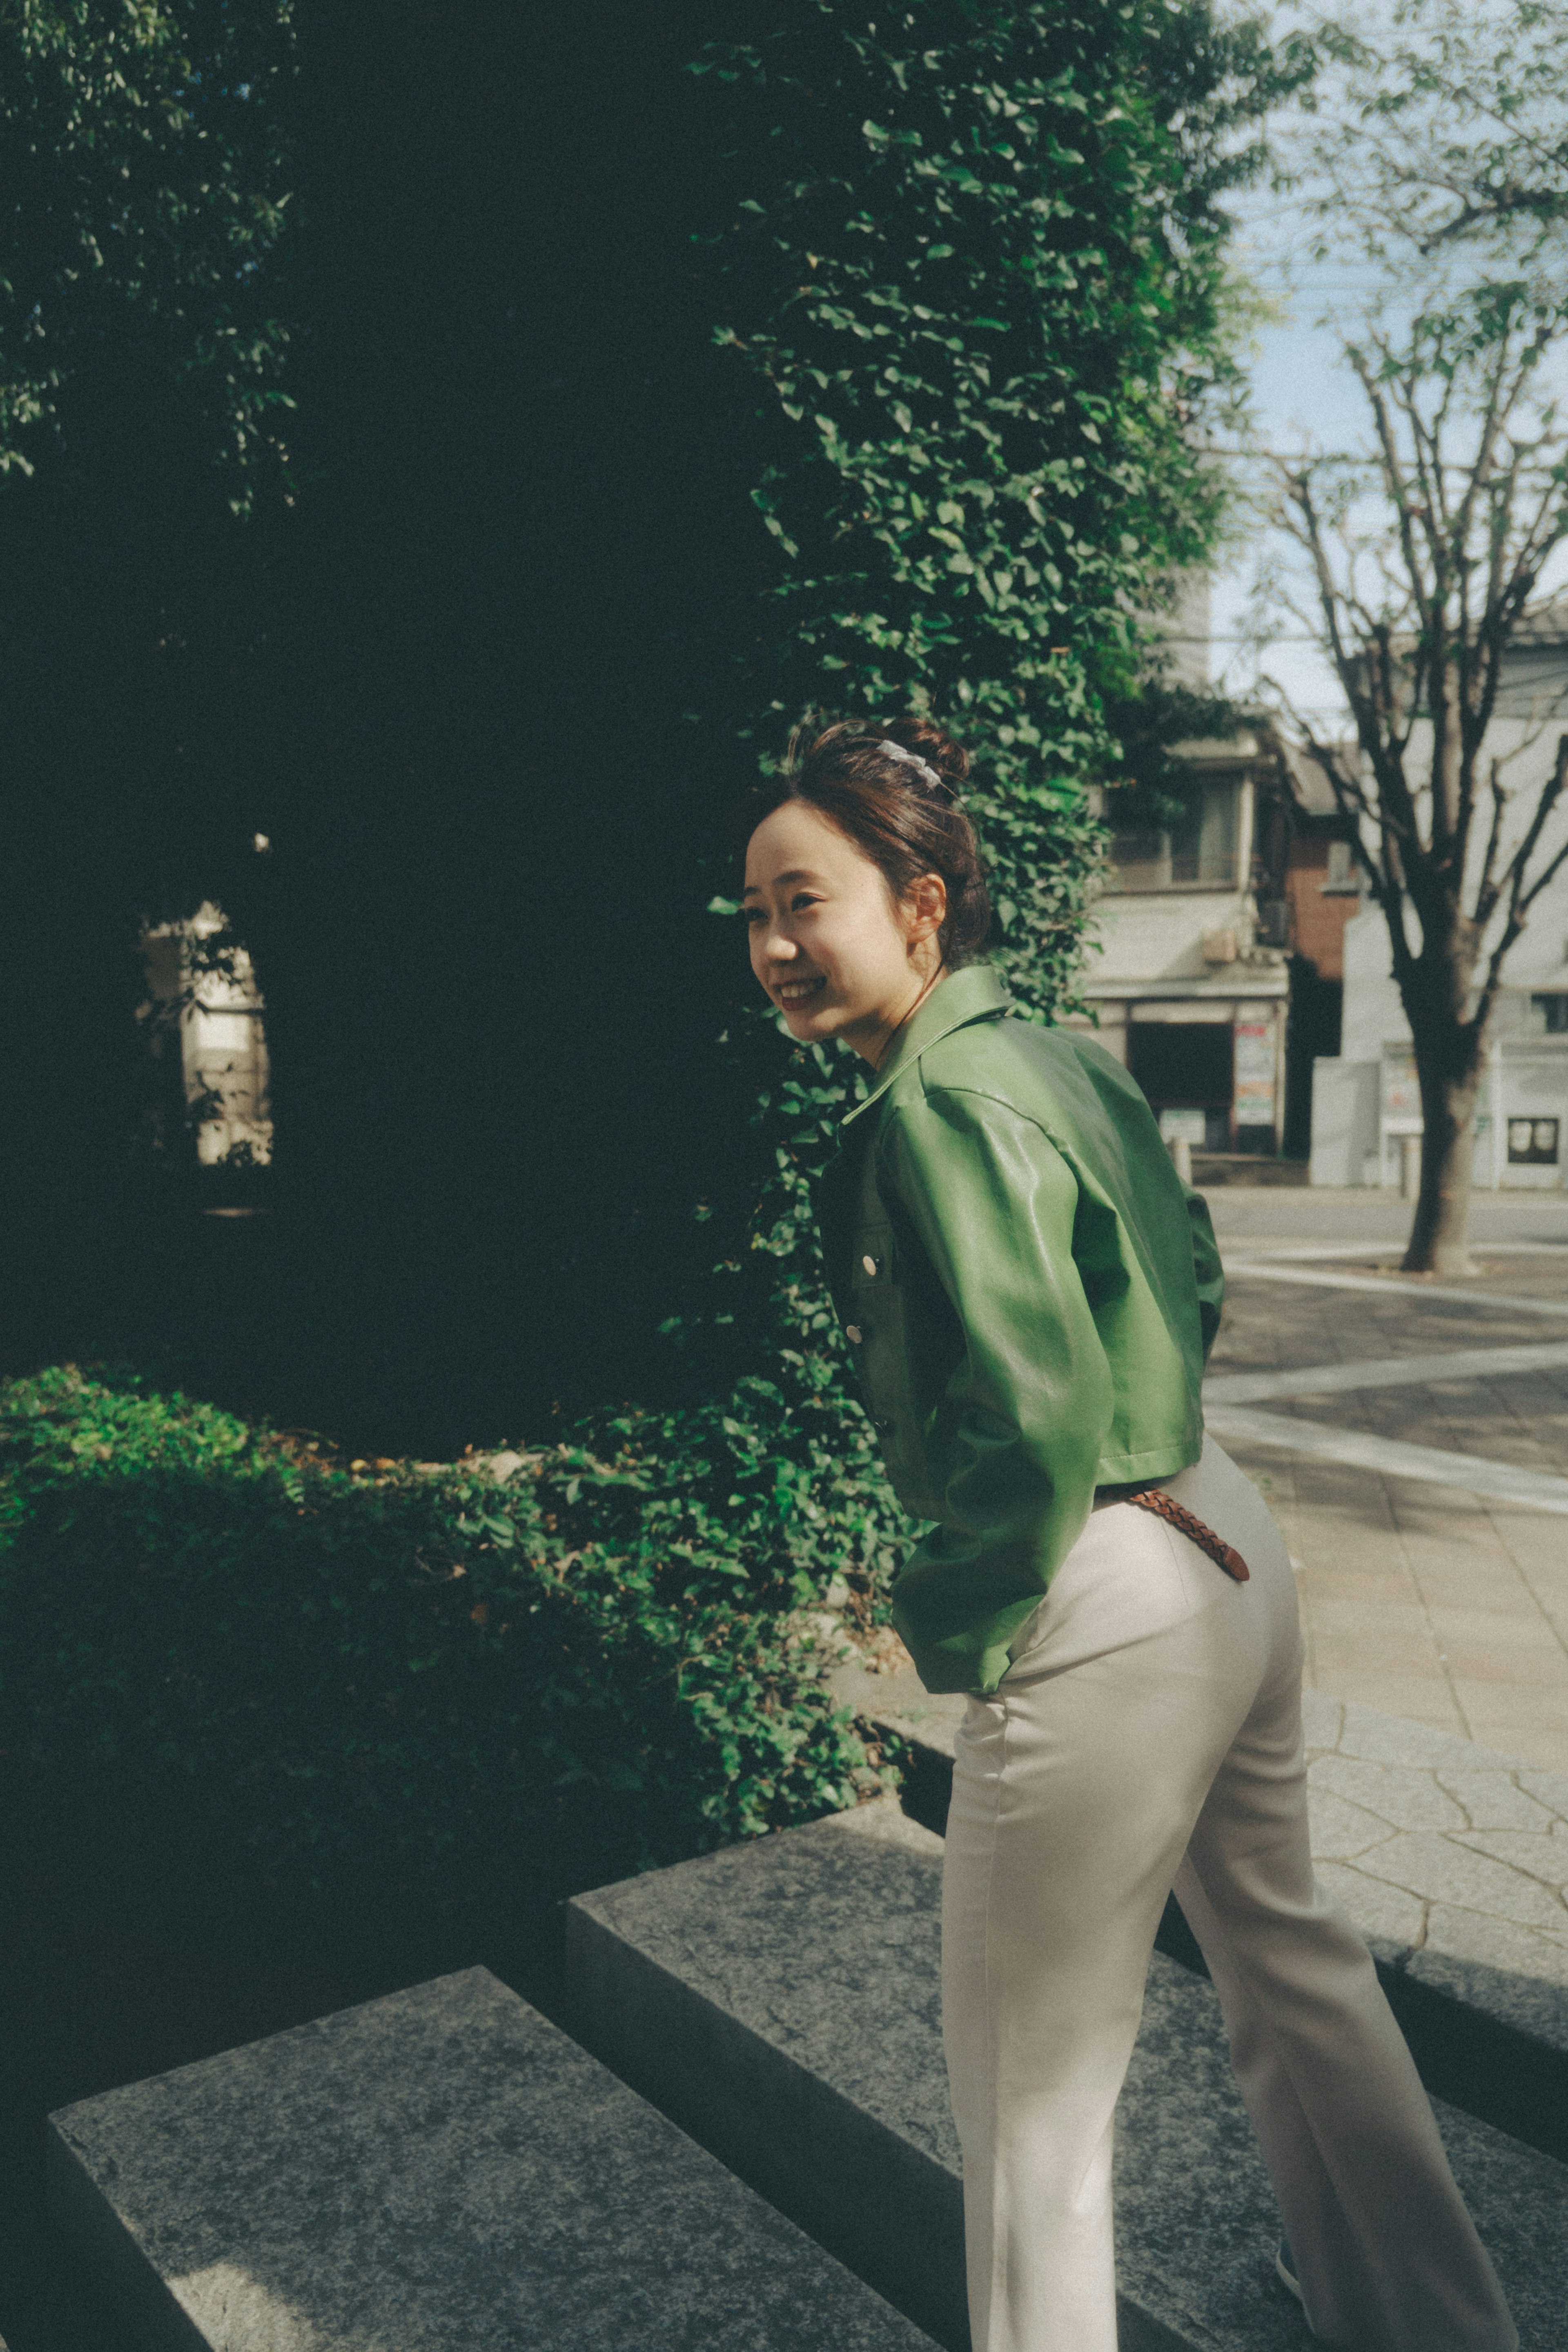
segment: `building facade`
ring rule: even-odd
[[[1567,864],[1531,908],[1526,929],[1510,952],[1492,1018],[1476,1117],[1474,1182],[1484,1189],[1563,1189],[1568,1142],[1568,867]],[[1359,897],[1345,929],[1342,1037],[1337,1054],[1316,1061],[1310,1178],[1314,1184],[1415,1190],[1422,1122],[1409,1028],[1395,980],[1385,918],[1375,904]],[[1512,654],[1483,751],[1483,774],[1495,760],[1507,801],[1503,848],[1522,836],[1551,775],[1568,721],[1568,607],[1554,607],[1533,620]],[[1568,810],[1560,806],[1549,822],[1531,869],[1539,872],[1568,836]]]
[[[1112,881],[1095,908],[1092,959],[1083,992],[1099,1040],[1125,1065],[1147,1095],[1167,1140],[1186,1139],[1197,1152],[1253,1158],[1307,1149],[1313,1063],[1337,1045],[1347,844],[1332,840],[1339,823],[1330,795],[1324,807],[1297,758],[1261,719],[1228,740],[1187,742],[1175,751],[1189,781],[1184,816],[1163,831],[1113,830]]]

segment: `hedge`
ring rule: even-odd
[[[261,1886],[329,1887],[351,1864],[419,1868],[458,1852],[515,1861],[565,1889],[855,1803],[890,1775],[825,1689],[824,1603],[875,1619],[900,1540],[868,1451],[858,1505],[856,1462],[765,1381],[744,1381],[727,1407],[612,1416],[544,1450],[440,1465],[340,1463],[316,1440],[275,1431],[125,1373],[63,1366],[0,1388],[0,1760],[9,1816],[65,1825],[94,1814],[132,1826],[172,1822]],[[836,1508],[825,1515],[812,1493],[831,1466]]]

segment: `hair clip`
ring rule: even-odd
[[[879,748],[887,755],[903,763],[909,764],[918,771],[924,780],[932,789],[944,793],[956,805],[956,794],[936,771],[922,757],[892,739],[879,739]]]

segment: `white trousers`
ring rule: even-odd
[[[962,2149],[972,2352],[1116,2352],[1110,2169],[1113,2111],[1136,2036],[1153,1939],[1173,1884],[1221,1999],[1235,2073],[1270,2170],[1313,2330],[1328,2344],[1359,2352],[1516,2352],[1518,2340],[1494,2273],[1450,2174],[1429,2105],[1364,1944],[1313,1885],[1300,1704],[1301,1647],[1294,1581],[1281,1538],[1256,1490],[1210,1439],[1199,1464],[1167,1482],[1168,1491],[1243,1554],[1252,1576],[1240,1585],[1166,1523],[1125,1502],[1099,1508],[1061,1570],[994,1697],[969,1700],[957,1742],[944,1878],[944,2011],[947,2069]]]

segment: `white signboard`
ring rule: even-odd
[[[1382,1116],[1385,1124],[1410,1123],[1417,1132],[1423,1117],[1414,1055],[1385,1053],[1382,1064]]]
[[[1273,1126],[1275,1118],[1275,1051],[1273,1021],[1237,1021],[1234,1031],[1235,1055],[1235,1110],[1238,1126]]]

